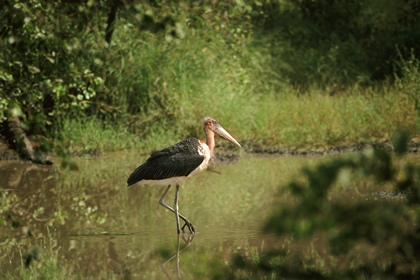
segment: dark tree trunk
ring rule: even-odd
[[[115,27],[116,15],[118,8],[121,3],[120,0],[114,0],[109,14],[108,17],[106,30],[105,39],[108,44],[110,44]]]
[[[9,141],[15,148],[19,154],[22,159],[30,160],[35,163],[44,164],[52,164],[52,162],[44,159],[44,156],[40,153],[35,153],[33,148],[32,143],[28,138],[25,133],[22,129],[20,125],[20,119],[16,116],[8,119],[7,122],[8,135],[7,136]]]

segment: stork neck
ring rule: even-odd
[[[212,130],[208,129],[207,131],[206,129],[206,143],[209,148],[211,156],[212,154],[213,156],[213,151],[215,146],[214,133]]]

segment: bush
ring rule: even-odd
[[[0,82],[2,99],[6,100],[7,105],[0,108],[3,120],[8,115],[18,112],[31,126],[29,127],[32,132],[43,134],[49,133],[52,124],[56,124],[65,117],[73,117],[80,114],[89,106],[91,101],[102,87],[102,79],[94,73],[94,54],[90,51],[94,38],[94,32],[87,32],[83,26],[77,25],[92,15],[87,4],[73,5],[65,5],[38,0],[27,2],[16,1],[10,0],[0,7],[3,42],[0,45],[1,50],[0,65]],[[86,36],[86,40],[79,40],[81,36]]]

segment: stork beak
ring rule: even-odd
[[[218,124],[216,124],[214,131],[216,133],[221,137],[231,142],[235,145],[239,147],[241,147],[241,146],[226,130]]]

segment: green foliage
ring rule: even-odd
[[[8,100],[2,98],[1,100],[0,98],[0,121],[2,122],[7,119],[6,113],[8,106],[8,102],[9,104]]]
[[[305,88],[313,84],[331,84],[335,83],[346,84],[360,83],[367,84],[392,76],[394,72],[400,73],[401,68],[396,65],[400,53],[404,60],[409,59],[411,51],[418,57],[420,53],[418,42],[420,38],[419,17],[419,11],[416,1],[392,0],[335,1],[323,0],[314,1],[310,0],[288,1],[252,1],[247,1],[253,8],[253,18],[257,27],[261,30],[261,42],[268,47],[273,58],[269,67],[293,84]]]
[[[89,27],[83,28],[76,26],[94,14],[87,3],[76,6],[40,0],[28,1],[9,0],[0,8],[2,31],[0,49],[0,86],[1,100],[0,115],[3,121],[10,113],[11,105],[18,107],[24,114],[23,116],[33,132],[44,134],[48,133],[47,127],[66,117],[72,117],[81,113],[89,106],[92,98],[101,90],[103,82],[101,78],[93,73],[94,57],[89,51],[94,37],[94,31],[89,31]],[[80,37],[90,38],[87,40],[80,40]]]
[[[328,160],[313,168],[303,169],[304,178],[289,183],[288,188],[295,198],[295,203],[279,206],[279,211],[266,222],[265,231],[282,235],[291,234],[296,241],[313,239],[327,247],[319,250],[329,252],[329,257],[314,257],[330,262],[331,266],[308,265],[315,260],[292,253],[284,254],[284,251],[272,251],[265,254],[255,263],[245,260],[247,265],[235,265],[241,269],[247,268],[250,273],[263,272],[275,273],[278,278],[288,276],[326,278],[361,277],[366,274],[373,278],[385,276],[394,278],[411,277],[419,274],[417,252],[420,247],[419,228],[420,217],[418,211],[420,204],[420,166],[394,159],[390,153],[382,150],[371,150],[361,154],[354,154]],[[392,185],[394,190],[378,192],[374,200],[358,196],[353,190],[358,188],[360,192],[366,192],[369,181],[383,189],[387,185]],[[400,145],[397,150],[399,154],[404,150],[403,145],[407,145],[405,133],[395,133],[396,142]],[[357,254],[365,254],[375,256],[373,261],[361,256],[360,260],[347,261]],[[333,262],[340,262],[340,266],[334,266]],[[288,259],[294,260],[292,264]],[[341,189],[335,190],[341,185]]]

